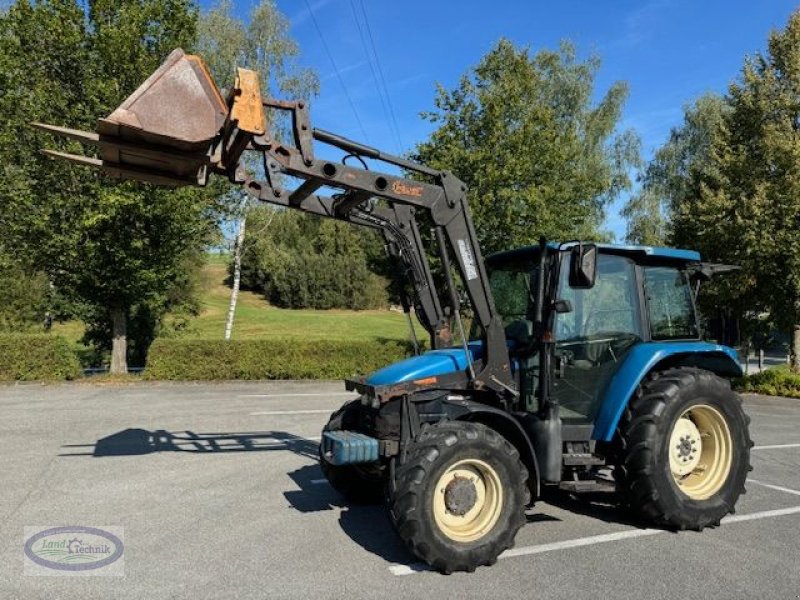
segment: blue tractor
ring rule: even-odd
[[[512,546],[516,532],[525,522],[525,511],[547,486],[575,493],[607,491],[647,523],[679,530],[716,526],[734,507],[745,486],[751,443],[741,401],[728,380],[742,374],[735,349],[703,340],[694,300],[699,283],[726,267],[701,262],[698,252],[663,248],[574,243],[541,245],[490,255],[484,264],[492,300],[503,329],[512,384],[500,390],[474,386],[475,376],[487,361],[487,340],[475,326],[466,347],[437,348],[388,366],[348,386],[362,394],[335,413],[323,432],[320,463],[330,483],[349,499],[363,502],[386,497],[394,526],[411,551],[440,571],[471,570],[482,564],[492,564],[502,551]]]
[[[223,97],[200,60],[178,51],[92,133],[42,125],[38,127],[99,147],[99,159],[56,153],[52,156],[103,168],[110,175],[166,186],[205,185],[212,173],[226,177],[257,200],[374,229],[382,235],[394,264],[401,300],[410,321],[412,310],[430,337],[424,353],[414,337],[415,355],[345,384],[360,396],[333,414],[322,432],[320,466],[331,485],[353,502],[385,501],[397,532],[412,552],[441,572],[468,571],[492,563],[512,544],[528,509],[547,487],[573,493],[613,491],[622,503],[648,523],[680,530],[714,526],[733,509],[745,486],[751,443],[740,397],[731,390],[729,379],[742,374],[734,349],[704,341],[695,303],[700,284],[728,266],[704,263],[695,251],[573,242],[540,244],[483,257],[468,208],[466,186],[454,174],[424,166],[311,126],[305,103],[262,98],[255,73],[240,68],[235,88]],[[293,135],[279,139],[268,135],[266,114],[287,111]],[[368,161],[393,165],[393,174],[369,170]],[[328,146],[324,160],[315,156],[315,140]],[[327,158],[336,150],[346,154],[340,163]],[[436,276],[428,256],[438,256]]]

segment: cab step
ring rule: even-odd
[[[558,489],[572,493],[612,493],[616,491],[616,486],[614,482],[605,480],[578,480],[574,481],[563,481],[559,483]]]
[[[604,457],[589,453],[565,453],[563,456],[563,466],[601,466],[606,464]]]

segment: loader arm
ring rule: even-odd
[[[39,128],[100,148],[98,159],[46,151],[50,156],[101,168],[113,176],[167,186],[205,185],[211,173],[224,176],[259,201],[380,230],[402,278],[412,285],[419,319],[430,335],[432,348],[448,346],[452,339],[414,213],[424,211],[432,222],[443,266],[452,257],[482,333],[483,357],[469,365],[468,376],[472,388],[493,390],[506,399],[517,396],[502,321],[496,309],[468,205],[465,184],[449,172],[436,170],[389,154],[329,132],[311,127],[307,105],[301,101],[284,101],[261,97],[257,73],[240,68],[235,86],[224,102],[201,60],[176,49],[162,66],[113,113],[99,122],[96,134],[37,124]],[[394,165],[415,178],[403,177],[314,158],[314,140],[337,148],[356,157]],[[285,111],[291,119],[291,141],[281,141],[269,135],[267,116],[273,111]],[[458,294],[448,269],[444,269],[451,314],[460,322]],[[257,178],[246,168],[245,153],[255,153],[263,165],[263,179]],[[290,190],[282,184],[293,178],[301,183]],[[328,195],[317,193],[323,187],[338,192]]]
[[[291,111],[295,144],[291,146],[254,134],[242,152],[255,151],[263,154],[265,177],[262,181],[249,176],[240,162],[227,161],[233,167],[220,170],[255,198],[265,202],[380,229],[395,250],[414,289],[422,323],[431,335],[433,348],[449,344],[451,337],[415,217],[415,211],[425,211],[454,258],[456,267],[483,335],[484,359],[474,374],[473,386],[513,395],[516,389],[511,373],[504,329],[495,307],[482,254],[473,226],[466,195],[466,185],[448,171],[437,171],[322,130],[312,129],[310,138],[337,147],[354,155],[394,165],[416,174],[420,179],[406,178],[315,158],[311,141],[302,137],[309,122],[306,104],[302,102],[287,102],[264,100],[264,107]],[[285,175],[304,180],[295,190],[282,189],[277,183]],[[340,195],[328,196],[315,193],[322,187],[344,190]],[[374,206],[373,198],[383,200],[387,206]],[[459,307],[450,306],[454,314]]]

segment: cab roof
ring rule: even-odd
[[[650,246],[624,245],[601,243],[593,243],[604,253],[628,256],[635,260],[649,259],[654,260],[662,259],[669,262],[694,263],[701,261],[701,256],[699,252],[692,250]],[[539,254],[539,246],[528,246],[516,249],[494,253],[486,258],[490,261],[501,261],[510,259],[531,257]],[[555,242],[548,242],[548,248],[552,250],[567,249],[577,244],[579,242],[569,242],[562,244]]]

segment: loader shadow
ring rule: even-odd
[[[67,450],[59,455],[72,457],[79,456],[104,457],[145,455],[160,452],[178,452],[202,454],[260,451],[290,451],[306,457],[316,459],[318,455],[318,442],[283,431],[243,432],[219,433],[221,432],[201,433],[190,431],[147,430],[138,428],[128,428],[102,438],[93,443],[85,444],[67,444],[61,447]]]

